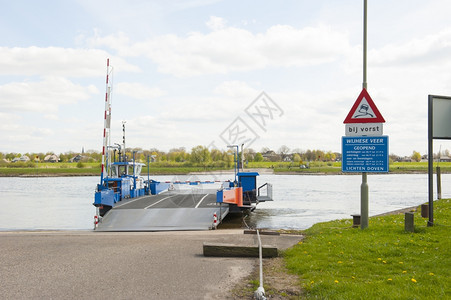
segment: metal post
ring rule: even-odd
[[[241,168],[244,173],[244,144],[245,143],[241,144]]]
[[[438,165],[436,168],[437,185],[437,199],[441,200],[440,199],[442,198],[441,187],[441,169]],[[439,159],[440,161],[440,158]]]
[[[369,187],[367,181],[367,173],[365,172],[363,173],[362,174],[361,195],[361,216],[360,220],[361,224],[361,229],[364,229],[368,227],[369,221],[368,222],[369,216],[369,204],[368,206],[369,201],[368,197],[369,193]]]
[[[368,189],[369,191],[367,180],[367,173],[363,171],[362,175],[361,194],[361,229],[367,228],[368,226],[369,196]],[[363,80],[362,87],[367,90],[367,0],[364,0],[364,14],[363,45]]]
[[[364,19],[363,38],[363,88],[366,89],[367,89],[367,0],[364,0]]]
[[[110,70],[109,59],[107,59],[107,66],[106,83],[105,102],[104,119],[103,142],[102,155],[101,172],[100,183],[102,186],[103,182],[105,167],[105,155],[106,149],[109,144],[110,123],[111,119],[110,100],[110,92],[111,92],[109,80]]]
[[[237,155],[238,154],[234,153],[234,167],[235,178],[234,180],[236,185],[237,181]]]
[[[433,108],[432,109],[433,101],[433,97],[429,94],[428,101],[428,157],[428,185],[429,219],[427,225],[429,226],[433,226],[433,127],[432,129],[433,123],[432,118],[433,118],[432,114]]]
[[[125,125],[126,121],[122,121],[123,129],[123,141],[124,155],[123,153],[124,157],[123,161],[125,162],[127,161],[126,158],[126,151],[125,136]]]
[[[150,189],[150,157],[151,156],[147,155],[147,173],[148,177],[147,184],[148,192],[149,196],[151,194]]]
[[[234,163],[235,179],[235,183],[237,183],[237,174],[239,171],[239,146],[237,145],[229,145],[226,147],[231,148],[236,147],[236,153],[234,153]]]
[[[133,177],[134,183],[133,187],[136,193],[136,181],[135,166],[136,162],[135,161],[135,155],[136,151],[133,151]]]

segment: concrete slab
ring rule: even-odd
[[[229,290],[246,277],[257,263],[257,259],[239,258],[203,257],[202,252],[203,242],[235,242],[244,236],[243,230],[215,230],[217,231],[149,232],[62,232],[0,232],[0,294],[3,299],[165,299],[229,299]],[[263,243],[271,243],[282,249],[296,244],[302,236],[262,236]],[[266,238],[278,238],[267,242]]]

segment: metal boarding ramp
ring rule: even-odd
[[[204,193],[195,194],[191,193],[179,193],[164,192],[160,194],[141,197],[124,201],[109,211],[102,219],[95,231],[170,231],[193,230],[207,230],[212,229],[224,219],[229,212],[229,205],[216,203],[216,195],[212,194]]]

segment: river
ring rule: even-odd
[[[33,177],[29,178],[17,177],[7,178],[0,178],[0,231],[31,230],[92,230],[95,209],[92,205],[95,187],[99,180],[99,177]],[[361,175],[262,175],[258,177],[258,185],[268,182],[273,184],[273,202],[260,203],[248,222],[261,228],[280,229],[306,229],[315,223],[335,219],[350,218],[351,214],[360,213],[360,193]],[[427,174],[391,174],[377,175],[369,174],[368,178],[369,190],[369,210],[370,216],[394,210],[417,205],[428,201],[427,184]],[[151,176],[156,180],[212,180],[211,176],[205,175],[191,176]],[[442,174],[442,198],[451,198],[451,174]],[[233,179],[233,175],[216,175],[214,179]]]

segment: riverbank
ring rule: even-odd
[[[451,278],[449,250],[451,246],[449,231],[451,216],[451,199],[434,201],[434,226],[428,228],[427,220],[421,217],[419,208],[414,208],[415,233],[404,232],[404,212],[413,210],[408,208],[370,218],[368,229],[353,228],[351,219],[319,223],[304,231],[305,239],[293,247],[284,252],[284,260],[275,266],[268,262],[264,272],[270,276],[264,279],[266,293],[273,299],[298,299],[299,295],[306,299],[358,299],[363,297],[373,299],[441,299],[449,298],[451,294]],[[292,276],[296,275],[299,281],[294,281],[291,285],[280,286],[276,280],[270,280],[274,277]],[[258,277],[248,277],[248,282],[258,284]],[[245,285],[235,290],[246,290]]]
[[[99,176],[101,171],[99,163],[88,163],[81,165],[64,163],[42,164],[37,163],[32,167],[18,167],[12,164],[0,167],[0,177],[42,177],[83,176]],[[302,168],[297,164],[286,162],[278,162],[270,163],[266,162],[256,163],[254,162],[244,169],[247,171],[252,171],[256,170],[262,174],[297,175],[331,175],[354,174],[360,173],[345,173],[341,172],[341,164],[337,162],[333,163],[317,162],[309,164],[309,168]],[[190,174],[201,175],[216,174],[233,173],[235,169],[223,169],[215,167],[204,167],[196,166],[188,167],[175,165],[171,167],[162,165],[151,164],[149,172],[150,176],[159,175],[186,175]],[[425,174],[429,171],[427,162],[396,162],[389,165],[389,174]],[[439,164],[442,174],[451,173],[451,163],[443,162]],[[146,167],[144,167],[141,174],[145,177],[148,172]],[[434,163],[434,171],[436,166]]]

